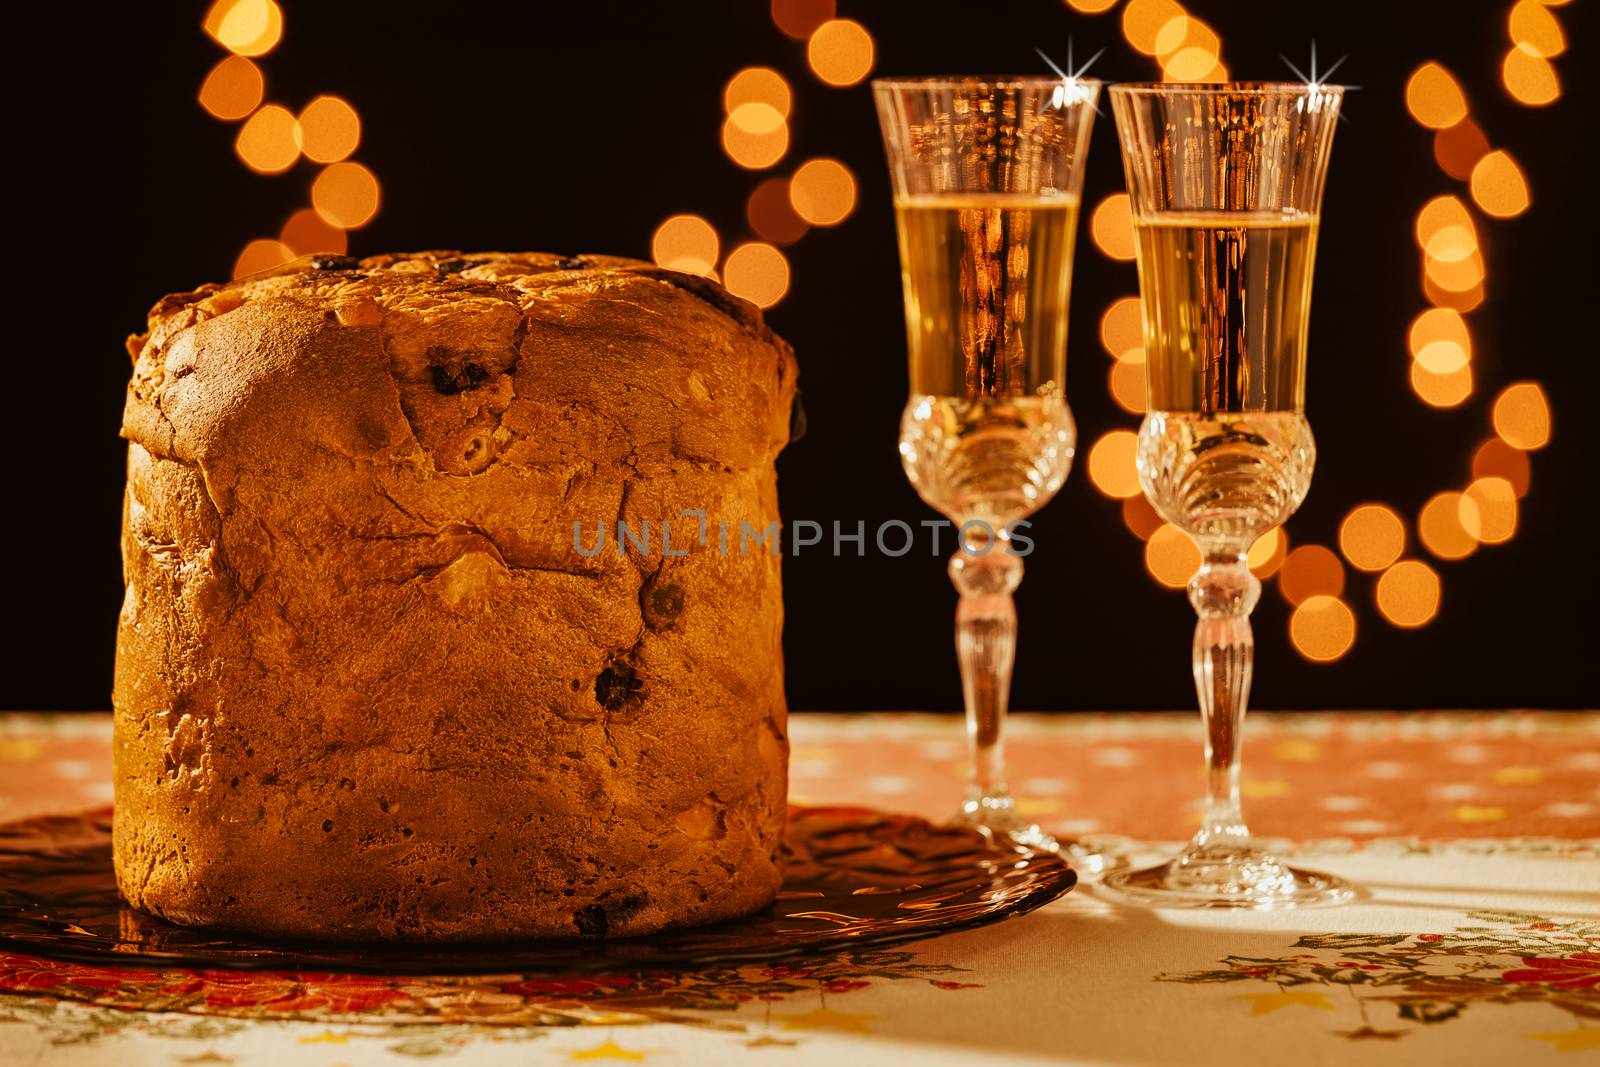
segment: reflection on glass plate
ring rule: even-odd
[[[632,939],[452,944],[357,944],[266,939],[214,929],[181,927],[128,908],[116,894],[111,860],[110,811],[47,817],[0,825],[0,948],[61,959],[259,969],[310,967],[347,971],[445,973],[504,971],[558,973],[694,967],[715,964],[769,961],[930,937],[1026,913],[1063,894],[1077,882],[1075,872],[1055,853],[996,848],[975,830],[934,826],[921,819],[854,808],[791,808],[787,842],[792,854],[787,877],[775,905],[742,919]]]

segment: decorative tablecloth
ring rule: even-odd
[[[1600,713],[1252,714],[1247,725],[1244,792],[1252,828],[1301,860],[1357,882],[1361,896],[1345,908],[1279,913],[1146,911],[1113,904],[1087,884],[1032,915],[919,943],[803,961],[670,975],[626,974],[557,978],[509,974],[428,978],[100,967],[0,952],[0,1064],[399,1064],[431,1059],[477,1064],[601,1062],[828,1064],[1233,1064],[1249,1061],[1481,1064],[1600,1062]],[[1153,860],[1196,826],[1202,779],[1197,715],[1013,715],[1009,736],[1011,777],[1024,809],[1058,832],[1130,848]],[[962,722],[952,716],[794,715],[792,793],[798,803],[859,804],[940,817],[953,807],[963,763]],[[111,794],[108,717],[0,714],[0,821],[106,805]]]

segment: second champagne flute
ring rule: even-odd
[[[1194,537],[1204,560],[1187,588],[1198,617],[1190,659],[1206,733],[1207,797],[1200,831],[1176,859],[1158,867],[1112,874],[1105,885],[1128,899],[1157,906],[1278,909],[1344,902],[1353,890],[1335,876],[1288,866],[1251,839],[1240,810],[1240,733],[1251,683],[1254,645],[1249,617],[1261,587],[1246,565],[1250,545],[1294,514],[1309,488],[1316,451],[1304,410],[1307,339],[1314,259],[1324,181],[1342,96],[1340,87],[1308,84],[1226,83],[1215,85],[1117,85],[1111,91],[1135,222],[1149,405],[1140,433],[1138,469],[1143,491],[1161,517]]]
[[[901,420],[900,453],[909,479],[924,500],[951,520],[961,532],[948,571],[958,593],[956,639],[968,725],[970,772],[967,794],[957,820],[1027,847],[1057,847],[1052,837],[1018,813],[1005,783],[1002,738],[1015,650],[1016,615],[1012,598],[1024,566],[1011,538],[1012,526],[1050,500],[1068,476],[1077,437],[1065,395],[1066,338],[1071,271],[1085,160],[1099,83],[1080,79],[961,77],[874,81],[874,89],[893,181],[908,335],[910,395]]]

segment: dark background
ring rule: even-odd
[[[1335,143],[1317,271],[1309,412],[1321,447],[1312,494],[1288,527],[1294,542],[1333,543],[1340,518],[1360,500],[1385,500],[1409,519],[1435,491],[1462,487],[1498,388],[1521,377],[1541,380],[1554,405],[1554,443],[1537,454],[1514,541],[1438,567],[1445,587],[1441,617],[1418,632],[1393,629],[1372,608],[1372,577],[1346,571],[1360,630],[1354,650],[1331,666],[1305,662],[1288,645],[1286,604],[1270,585],[1255,615],[1259,652],[1253,703],[1262,707],[1566,707],[1599,704],[1592,619],[1600,561],[1586,499],[1595,487],[1582,433],[1595,378],[1590,4],[1559,7],[1571,45],[1556,61],[1565,95],[1547,109],[1516,106],[1498,85],[1509,2],[1188,3],[1224,37],[1223,56],[1236,78],[1287,77],[1279,52],[1302,61],[1314,36],[1325,61],[1349,53],[1337,80],[1358,85]],[[816,154],[843,159],[861,183],[856,214],[789,247],[793,286],[768,318],[799,354],[811,433],[780,460],[785,517],[868,522],[933,517],[905,484],[894,446],[905,391],[903,326],[889,193],[868,88],[826,88],[807,71],[803,46],[774,29],[765,3],[405,5],[284,0],[286,37],[263,61],[270,98],[296,110],[318,92],[346,96],[365,121],[358,156],[383,182],[383,212],[351,240],[353,253],[425,248],[599,251],[647,257],[654,226],[679,210],[706,215],[730,246],[744,237],[743,202],[760,177],[729,162],[718,141],[724,81],[747,64],[778,68],[795,88],[791,149],[777,174]],[[225,53],[199,30],[203,4],[127,5],[127,24],[74,28],[81,53],[45,54],[55,77],[34,87],[34,147],[11,160],[34,188],[17,221],[34,241],[82,228],[53,285],[31,282],[14,383],[45,385],[17,400],[11,469],[20,473],[5,531],[13,625],[0,707],[106,708],[120,586],[117,540],[124,447],[116,435],[128,362],[121,343],[160,294],[227,277],[239,249],[305,204],[314,168],[304,162],[279,178],[251,174],[231,152],[235,125],[210,119],[194,100],[202,76]],[[1020,592],[1021,640],[1013,703],[1018,708],[1125,709],[1193,706],[1187,654],[1193,617],[1182,596],[1153,583],[1114,503],[1090,487],[1081,454],[1064,491],[1035,517],[1037,545]],[[814,552],[785,560],[790,705],[800,709],[958,708],[959,692],[950,634],[954,595],[925,542],[904,560],[833,558]],[[1457,409],[1427,409],[1407,386],[1406,327],[1424,305],[1412,219],[1428,197],[1466,190],[1434,165],[1430,135],[1405,114],[1402,89],[1410,72],[1431,57],[1464,82],[1476,121],[1525,167],[1535,207],[1517,220],[1478,222],[1488,267],[1489,301],[1471,316],[1477,391]],[[842,3],[877,39],[876,75],[994,71],[1045,73],[1034,46],[1064,58],[1069,33],[1080,57],[1105,45],[1096,76],[1145,80],[1159,72],[1122,40],[1117,15],[1081,16],[1055,0],[956,2]],[[1111,298],[1136,291],[1132,266],[1100,257],[1083,234],[1078,251],[1068,389],[1084,448],[1109,428],[1136,426],[1108,397],[1096,321]],[[1084,203],[1122,188],[1109,115],[1096,129]]]

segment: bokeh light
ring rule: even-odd
[[[837,87],[847,87],[859,83],[871,72],[875,59],[875,47],[872,37],[860,23],[847,19],[833,19],[822,24],[810,37],[807,48],[808,62],[816,76],[825,83]]]
[[[1522,214],[1530,206],[1531,198],[1526,180],[1519,166],[1509,154],[1501,149],[1487,153],[1474,167],[1470,179],[1470,187],[1473,199],[1485,213],[1498,218],[1509,218]]]
[[[834,17],[836,9],[834,0],[771,0],[771,16],[774,23],[781,32],[796,40],[806,40],[822,25]]]
[[[1354,614],[1344,602],[1334,595],[1315,595],[1298,604],[1290,618],[1289,629],[1292,646],[1304,657],[1314,662],[1330,662],[1338,659],[1348,652],[1355,640],[1356,622]]]
[[[738,72],[729,80],[724,90],[724,110],[731,114],[744,104],[757,103],[766,105],[779,113],[780,118],[786,119],[790,114],[792,103],[792,93],[787,81],[777,72],[767,67],[749,67]]]
[[[1129,44],[1142,53],[1153,56],[1157,54],[1157,39],[1162,29],[1173,20],[1185,17],[1185,10],[1173,0],[1129,0],[1123,11],[1121,23],[1123,32]]]
[[[716,231],[707,220],[691,213],[670,216],[658,226],[652,237],[651,252],[653,261],[664,268],[693,274],[709,275],[714,268],[720,252],[720,243]]]
[[[1473,228],[1460,225],[1446,225],[1435,230],[1430,236],[1424,251],[1429,259],[1448,264],[1456,264],[1470,259],[1478,250],[1477,236]]]
[[[1475,225],[1470,211],[1460,199],[1452,195],[1441,195],[1430,199],[1419,211],[1415,225],[1415,234],[1418,247],[1426,251],[1441,231],[1451,228],[1463,229],[1472,236],[1472,246],[1476,248],[1477,242]]]
[[[1399,559],[1405,549],[1406,535],[1404,522],[1393,510],[1383,504],[1365,504],[1355,508],[1344,518],[1339,530],[1339,545],[1346,559],[1357,569],[1370,572],[1382,571]]]
[[[1200,48],[1183,48],[1163,63],[1163,81],[1185,83],[1208,83],[1225,81],[1228,77],[1227,71],[1216,55]]]
[[[294,213],[286,222],[278,239],[297,256],[318,253],[344,254],[348,249],[348,237],[344,230],[328,223],[315,209],[305,208]]]
[[[786,121],[784,114],[771,104],[755,101],[750,101],[740,104],[729,112],[727,121],[743,133],[758,136],[771,134],[785,127]]]
[[[354,108],[341,98],[329,95],[322,95],[313,99],[302,111],[298,119],[301,136],[301,150],[308,159],[320,163],[336,163],[349,157],[359,145],[361,134],[360,119]]]
[[[1179,14],[1178,18],[1167,19],[1162,24],[1162,29],[1155,30],[1155,55],[1160,56],[1170,56],[1181,47],[1190,23],[1196,21],[1188,14]]]
[[[1465,359],[1470,359],[1472,348],[1471,337],[1463,317],[1453,309],[1443,308],[1431,308],[1419,314],[1412,324],[1408,334],[1409,347],[1414,358],[1421,359],[1423,353],[1429,349],[1442,344],[1458,349]]]
[[[1548,443],[1551,433],[1551,418],[1549,404],[1542,387],[1537,382],[1523,381],[1507,386],[1496,399],[1493,409],[1492,420],[1496,432],[1509,446],[1526,451],[1540,449]]]
[[[256,110],[240,128],[235,141],[235,148],[239,157],[250,169],[263,174],[281,173],[292,167],[300,156],[300,133],[295,115],[277,104],[268,104]]]
[[[812,225],[830,226],[841,222],[851,214],[856,204],[857,190],[853,175],[845,165],[833,159],[820,158],[808,161],[798,168],[791,180],[789,188],[791,204],[798,215]]]
[[[1088,457],[1088,472],[1092,483],[1105,495],[1118,499],[1131,497],[1141,493],[1136,466],[1137,434],[1124,430],[1115,430],[1107,433],[1097,440],[1091,448]]]
[[[1128,261],[1135,259],[1135,240],[1129,195],[1124,192],[1107,196],[1094,210],[1091,217],[1091,234],[1096,247],[1105,255],[1115,260]]]
[[[208,11],[202,22],[203,29],[221,45],[237,55],[255,57],[263,55],[272,50],[281,40],[283,29],[282,11],[274,0],[219,0]]]
[[[774,246],[758,242],[741,244],[730,253],[723,267],[723,282],[728,291],[749,301],[762,308],[772,307],[781,300],[789,288],[790,270],[786,257]]]
[[[1201,21],[1189,15],[1181,15],[1167,21],[1157,32],[1155,42],[1156,52],[1161,61],[1164,82],[1195,82],[1219,80],[1226,76],[1219,62],[1221,42],[1215,31]]]
[[[1498,477],[1505,479],[1512,487],[1515,494],[1519,499],[1527,495],[1531,482],[1531,463],[1527,453],[1513,447],[1498,437],[1490,437],[1481,444],[1474,454],[1471,464],[1472,478]]]
[[[1465,95],[1455,77],[1438,63],[1430,61],[1418,68],[1408,80],[1405,91],[1407,109],[1415,120],[1424,126],[1434,129],[1443,129],[1453,126],[1468,116],[1468,110]]]
[[[1438,288],[1450,293],[1462,293],[1469,292],[1482,284],[1486,275],[1486,268],[1480,254],[1474,248],[1458,259],[1439,258],[1430,254],[1424,257],[1425,278]],[[1452,234],[1462,232],[1451,227],[1436,236],[1435,244],[1442,244],[1451,239]],[[1450,255],[1459,252],[1460,245],[1452,245],[1449,249]]]
[[[1437,131],[1434,138],[1434,157],[1441,169],[1452,178],[1465,181],[1469,178],[1473,167],[1489,150],[1489,144],[1481,128],[1469,117],[1450,127]]]
[[[198,93],[198,99],[202,107],[216,118],[231,121],[242,119],[251,114],[260,104],[264,94],[264,77],[255,63],[243,56],[231,55],[221,60],[207,76]]]
[[[1142,493],[1127,498],[1122,502],[1121,511],[1123,520],[1129,531],[1142,540],[1147,540],[1163,525],[1163,521]]]
[[[788,178],[772,177],[762,181],[751,194],[746,205],[746,218],[753,231],[769,243],[783,246],[796,242],[809,230],[809,224],[797,214],[791,202]]]
[[[1300,604],[1313,596],[1324,595],[1336,597],[1343,593],[1345,582],[1344,568],[1336,554],[1323,545],[1307,544],[1296,547],[1287,554],[1278,575],[1279,592],[1292,604]]]
[[[1416,353],[1415,357],[1419,365],[1425,370],[1436,376],[1444,376],[1459,373],[1468,363],[1470,358],[1468,352],[1459,344],[1453,341],[1442,340],[1432,342]]]
[[[1463,494],[1459,506],[1459,517],[1462,528],[1474,539],[1485,544],[1499,544],[1510,540],[1515,533],[1517,522],[1517,499],[1513,486],[1505,479],[1494,476],[1474,479]]]
[[[1115,300],[1102,315],[1100,323],[1100,339],[1107,352],[1120,361],[1143,364],[1144,360],[1142,329],[1142,313],[1139,297],[1127,296]]]
[[[736,109],[725,121],[722,128],[722,144],[729,157],[741,167],[754,170],[768,168],[782,159],[788,148],[789,134],[787,125],[777,111],[769,105],[748,102]],[[776,123],[770,121],[775,117]]]
[[[1161,584],[1169,588],[1183,588],[1203,563],[1201,552],[1190,536],[1173,525],[1163,524],[1151,535],[1146,544],[1144,556],[1147,570]]]
[[[1470,396],[1473,390],[1473,378],[1470,364],[1464,364],[1457,370],[1447,373],[1434,373],[1419,361],[1413,361],[1410,370],[1410,381],[1414,392],[1428,405],[1439,408],[1457,407]]]
[[[1436,571],[1421,560],[1405,560],[1394,564],[1381,575],[1376,585],[1375,598],[1380,613],[1393,625],[1404,628],[1415,628],[1425,625],[1437,615],[1441,598],[1441,581]]]
[[[1546,59],[1519,46],[1515,46],[1506,53],[1501,70],[1502,83],[1510,96],[1524,106],[1539,107],[1548,105],[1560,97],[1561,91],[1559,78],[1554,68]]]
[[[1462,525],[1461,516],[1463,493],[1447,491],[1435,495],[1421,509],[1417,523],[1418,538],[1435,557],[1446,560],[1459,560],[1471,555],[1477,548],[1477,542]]]
[[[1280,526],[1257,539],[1248,551],[1246,564],[1258,579],[1268,579],[1280,569],[1289,552],[1289,538]]]
[[[1066,0],[1067,5],[1079,12],[1087,14],[1100,14],[1110,10],[1119,0]]]
[[[1539,0],[1519,0],[1512,8],[1508,17],[1508,33],[1514,44],[1531,55],[1549,58],[1561,54],[1567,47],[1566,37],[1559,20]]]
[[[280,241],[269,239],[257,239],[249,242],[241,252],[235,262],[232,273],[232,278],[236,279],[277,267],[295,258],[295,253],[290,247]]]
[[[1463,313],[1472,311],[1484,301],[1486,292],[1483,282],[1463,291],[1452,291],[1437,285],[1424,269],[1423,276],[1423,292],[1429,302],[1436,306],[1450,308]]]
[[[267,5],[267,25],[260,35],[250,42],[233,49],[238,54],[257,57],[265,55],[279,44],[283,35],[283,19],[281,7],[269,1]]]
[[[1195,48],[1209,53],[1214,57],[1220,53],[1221,41],[1213,29],[1190,14],[1182,14],[1167,20],[1157,32],[1154,43],[1156,54],[1163,58],[1171,56],[1187,48]]]
[[[1147,401],[1145,368],[1143,364],[1120,360],[1114,362],[1109,372],[1108,389],[1114,401],[1125,411],[1136,414],[1142,414],[1146,411]]]
[[[327,222],[346,230],[360,228],[372,220],[379,211],[381,196],[379,183],[371,171],[361,164],[347,161],[332,164],[323,169],[313,183],[311,191],[312,205]]]

